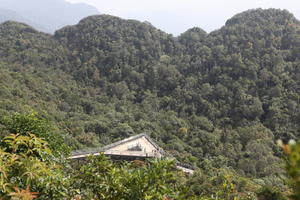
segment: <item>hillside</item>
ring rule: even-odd
[[[75,148],[91,147],[105,144],[145,131],[164,148],[180,160],[202,168],[229,168],[241,175],[259,179],[268,185],[283,182],[277,175],[282,173],[279,149],[273,141],[280,138],[284,140],[299,138],[300,128],[300,78],[299,61],[300,23],[290,12],[274,9],[245,11],[229,19],[224,27],[209,34],[199,28],[189,29],[178,37],[174,37],[157,29],[150,24],[106,15],[91,16],[83,19],[76,25],[63,28],[50,35],[38,32],[23,23],[7,22],[0,25],[0,53],[1,96],[0,113],[7,114],[16,111],[25,111],[36,110],[49,119],[66,135],[66,141]]]

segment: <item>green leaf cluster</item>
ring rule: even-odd
[[[26,199],[25,196],[30,194],[30,190],[39,196],[39,199],[64,199],[67,195],[67,190],[70,182],[64,174],[62,166],[54,160],[51,151],[48,147],[48,143],[32,134],[25,136],[12,134],[7,136],[1,140],[0,151],[0,195],[1,199],[11,199],[11,196],[20,195],[20,189],[24,189],[24,196],[14,197],[17,199]]]

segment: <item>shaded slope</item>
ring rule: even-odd
[[[232,119],[232,125],[244,124],[243,119],[250,120],[259,120],[274,131],[279,136],[293,130],[293,135],[298,135],[299,127],[295,129],[299,115],[294,112],[295,107],[290,105],[296,105],[299,100],[299,56],[298,52],[299,48],[300,23],[294,16],[286,11],[271,9],[266,10],[258,9],[256,10],[250,10],[237,15],[227,21],[225,26],[209,35],[204,42],[195,42],[194,45],[203,46],[192,52],[190,52],[192,72],[199,71],[199,76],[206,74],[206,78],[203,83],[208,83],[214,88],[221,85],[226,87],[223,90],[231,91],[225,96],[216,95],[206,100],[216,102],[225,101],[227,105],[231,105],[229,110],[222,113]],[[219,110],[224,106],[220,105],[215,109]],[[274,104],[277,104],[276,109],[274,111]],[[212,114],[211,112],[206,115]]]
[[[9,21],[1,24],[0,29],[1,44],[0,51],[1,60],[9,61],[11,64],[16,63],[24,65],[31,65],[38,69],[40,64],[51,66],[57,68],[64,67],[68,66],[67,58],[68,50],[66,49],[56,41],[52,39],[50,35],[39,32],[29,26],[28,25],[16,22]]]
[[[79,92],[76,83],[73,78],[63,71],[70,66],[68,63],[68,50],[62,46],[56,41],[52,39],[50,35],[39,32],[27,25],[15,22],[5,22],[0,25],[0,70],[1,82],[0,97],[1,101],[0,112],[2,114],[9,112],[22,111],[28,111],[33,109],[42,113],[55,121],[63,118],[65,114],[58,111],[62,101],[67,102],[68,95],[76,96]],[[69,102],[77,103],[70,99]]]

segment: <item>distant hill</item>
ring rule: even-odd
[[[19,15],[15,12],[11,10],[4,9],[0,9],[0,22],[2,22],[10,20],[22,22],[30,24],[30,22],[21,16]]]
[[[41,31],[52,33],[63,26],[75,24],[81,19],[90,15],[99,14],[98,10],[95,8],[86,4],[81,3],[75,4],[69,3],[63,0],[5,0],[0,0],[0,21],[13,20],[26,23]]]
[[[6,21],[15,21],[25,23],[41,31],[48,32],[50,31],[47,29],[31,21],[20,15],[16,12],[11,10],[5,9],[0,9],[0,23],[2,23]]]

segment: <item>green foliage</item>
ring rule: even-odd
[[[5,137],[1,140],[0,153],[0,199],[32,199],[37,196],[41,199],[61,199],[67,196],[67,189],[70,185],[68,180],[63,171],[61,166],[54,160],[51,151],[48,147],[48,143],[32,134],[27,135],[29,136],[11,134],[11,135]]]
[[[238,14],[227,21],[225,26],[208,34],[199,28],[192,28],[177,37],[167,34],[146,23],[105,15],[92,16],[81,20],[79,24],[63,28],[52,35],[37,32],[28,26],[14,22],[7,22],[0,25],[0,114],[13,116],[1,120],[1,136],[5,136],[12,132],[26,135],[31,132],[45,139],[53,153],[65,152],[65,147],[61,147],[61,133],[66,144],[76,149],[104,145],[140,132],[147,132],[166,150],[180,161],[203,168],[209,163],[214,169],[229,168],[239,175],[257,180],[259,183],[281,187],[286,183],[279,177],[284,176],[283,163],[279,158],[281,154],[273,141],[280,138],[285,140],[299,137],[300,129],[299,55],[300,37],[300,23],[290,12],[274,9],[255,9]],[[35,110],[43,115],[53,123],[54,129],[43,126],[48,123],[36,116],[24,115],[11,115],[15,112],[24,113],[29,110]]]
[[[288,199],[284,197],[281,192],[275,189],[270,186],[266,186],[262,188],[257,194],[259,200],[285,200]]]
[[[8,199],[22,199],[26,200],[39,199],[102,199],[113,200],[118,199],[131,200],[129,199],[154,200],[158,199],[165,200],[169,199],[178,200],[273,200],[286,200],[287,192],[284,193],[275,187],[269,186],[263,186],[256,180],[251,180],[237,175],[234,170],[226,168],[219,169],[214,166],[216,162],[223,162],[221,158],[211,161],[206,159],[202,164],[201,168],[191,176],[187,176],[176,169],[174,160],[150,160],[142,161],[136,160],[132,162],[114,163],[107,157],[102,154],[94,157],[90,157],[86,160],[72,161],[73,169],[65,161],[63,164],[61,159],[56,159],[53,155],[48,143],[44,140],[29,132],[21,134],[24,127],[19,130],[20,134],[11,134],[1,139],[0,144],[0,198],[5,200]],[[299,143],[295,143],[291,140],[290,145],[281,145],[284,151],[287,155],[287,169],[294,192],[292,199],[299,199]],[[20,127],[18,123],[12,127]],[[268,131],[264,132],[268,135]]]
[[[116,199],[125,199],[123,200],[136,199],[147,200],[154,199],[161,200],[170,198],[173,199],[183,199],[184,195],[179,191],[181,183],[177,182],[178,175],[174,171],[174,163],[171,161],[146,161],[145,163],[141,162],[139,168],[134,164],[122,164],[118,166],[107,159],[103,154],[99,156],[89,158],[89,163],[81,167],[76,176],[76,187],[84,199],[89,199],[91,198],[111,200]]]
[[[28,136],[27,136],[12,134],[3,138],[1,145],[4,149],[6,152],[14,154],[23,154],[30,157],[33,156],[33,157],[37,157],[40,159],[45,160],[47,156],[51,154],[51,150],[48,147],[48,143],[45,141],[37,137],[33,134],[29,133]]]
[[[294,191],[293,192],[292,199],[299,200],[300,198],[300,142],[295,143],[293,140],[289,145],[283,145],[282,147],[287,156],[286,162],[287,166],[287,170],[290,180],[290,184],[291,184]]]
[[[33,133],[34,134],[39,137],[44,139],[49,143],[49,147],[53,152],[56,156],[62,154],[67,155],[69,152],[69,148],[64,144],[64,140],[62,136],[54,128],[48,121],[43,118],[39,117],[37,113],[23,114],[16,113],[9,117],[3,117],[0,122],[3,127],[2,131],[21,135],[20,137],[25,136],[23,137],[27,136],[31,137]]]
[[[217,199],[231,200],[232,199],[253,200],[257,199],[255,192],[260,188],[260,185],[256,183],[249,179],[239,176],[230,169],[221,169],[211,168],[208,163],[204,170],[199,170],[190,177],[187,182],[190,191],[189,192],[194,195],[200,197],[210,199],[210,197]]]

